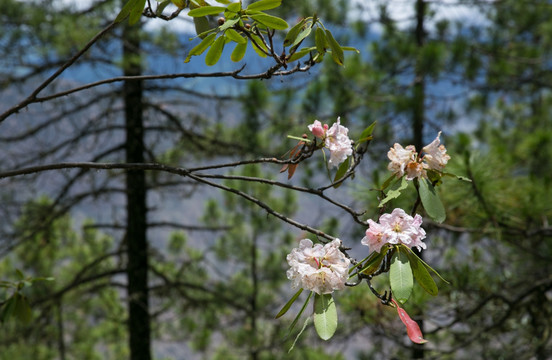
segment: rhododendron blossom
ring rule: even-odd
[[[313,124],[308,125],[308,129],[312,132],[314,136],[324,140],[324,147],[330,151],[330,159],[328,162],[330,166],[336,167],[347,159],[353,152],[351,139],[348,136],[348,129],[340,124],[340,120],[339,116],[336,123],[334,123],[328,130],[328,125],[324,124],[317,120],[315,120]]]
[[[397,177],[401,177],[406,174],[406,180],[412,180],[415,178],[427,178],[427,174],[426,170],[432,170],[441,171],[450,159],[450,156],[446,154],[446,148],[440,142],[440,136],[441,132],[439,132],[436,138],[429,144],[423,148],[424,155],[420,156],[413,145],[409,145],[404,148],[399,144],[395,143],[388,153],[388,157],[391,161],[388,165],[388,170],[394,173]]]
[[[378,223],[368,219],[369,228],[366,231],[365,236],[361,241],[362,244],[370,247],[372,251],[380,252],[382,247],[386,244],[402,244],[410,248],[415,247],[419,250],[426,249],[426,244],[421,241],[426,237],[425,229],[421,228],[422,218],[418,213],[413,217],[409,215],[402,209],[396,208],[389,214],[383,214],[380,218]]]
[[[294,248],[287,256],[287,261],[291,268],[287,272],[288,279],[292,280],[294,288],[300,287],[306,290],[314,291],[318,294],[327,294],[331,293],[335,290],[342,290],[348,277],[348,269],[350,261],[339,249],[341,242],[338,238],[324,245],[318,244],[313,246],[313,242],[308,239],[301,240],[298,248]]]

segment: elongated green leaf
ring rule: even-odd
[[[315,47],[306,47],[308,48],[304,48],[294,53],[288,60],[288,62],[292,62],[297,60],[308,54],[312,51],[316,49]]]
[[[142,15],[146,2],[146,0],[138,0],[137,2],[131,10],[130,12],[129,19],[129,24],[132,25],[138,22]]]
[[[225,42],[226,40],[224,36],[219,36],[213,43],[210,48],[206,55],[205,60],[206,65],[211,66],[215,65],[217,63],[221,56],[224,48]]]
[[[225,11],[227,7],[213,6],[204,6],[188,11],[188,15],[192,17],[199,17],[211,15],[216,15],[221,13]]]
[[[381,201],[380,202],[379,207],[381,207],[389,201],[393,199],[398,198],[403,190],[405,190],[408,186],[408,181],[406,180],[406,176],[403,176],[400,185],[397,189],[391,190],[387,193],[385,198]]]
[[[307,20],[303,19],[302,20],[291,28],[286,35],[283,45],[286,47],[290,45],[294,42],[298,35],[301,30],[303,30],[306,21]]]
[[[344,61],[344,55],[340,45],[337,42],[329,30],[325,30],[326,38],[327,42],[329,46],[332,51],[332,57],[334,61],[335,62],[340,65],[343,65]]]
[[[228,5],[227,10],[228,11],[235,13],[236,13],[242,10],[241,5],[241,1],[237,1],[239,2],[232,3]]]
[[[420,286],[429,294],[434,296],[438,294],[438,288],[433,279],[424,265],[417,256],[415,256],[413,252],[409,251],[408,250],[407,254],[409,261],[414,277]]]
[[[236,18],[234,19],[227,19],[223,25],[219,26],[219,31],[224,31],[231,28],[232,27],[241,20],[239,19],[241,18]]]
[[[14,294],[15,302],[13,311],[13,315],[20,321],[24,323],[29,323],[32,317],[32,312],[27,298],[19,293]]]
[[[247,10],[260,11],[266,10],[273,9],[281,5],[282,0],[261,0],[250,4],[247,8]]]
[[[251,15],[249,16],[257,22],[270,28],[278,30],[284,30],[288,28],[289,27],[288,23],[284,20],[280,18],[270,15],[262,13],[258,13],[258,14]]]
[[[411,295],[413,287],[413,274],[409,262],[408,257],[405,252],[399,249],[392,257],[389,274],[390,283],[394,299],[401,303],[405,303]]]
[[[447,284],[450,284],[450,282],[445,279],[434,269],[423,260],[416,255],[411,249],[407,249],[410,251],[410,256],[414,256],[417,260],[418,261],[426,267],[426,269],[427,269],[431,271],[436,275],[444,282]]]
[[[239,35],[239,33],[233,29],[229,29],[225,31],[225,36],[231,40],[239,44],[246,44],[247,42],[246,38],[242,37],[244,36]]]
[[[301,309],[291,324],[288,330],[288,332],[291,332],[297,323],[299,319],[303,313],[307,306],[313,294],[313,292],[310,292]]]
[[[198,35],[201,39],[205,38],[212,29],[212,28],[207,18],[208,17],[194,17],[193,20],[197,36]]]
[[[350,160],[349,156],[339,167],[337,171],[333,181],[334,183],[336,182],[344,176],[349,168]],[[332,187],[336,188],[340,187],[343,183],[343,182],[336,184]]]
[[[293,296],[283,307],[278,313],[275,317],[275,319],[276,319],[282,316],[289,310],[291,306],[297,299],[300,295],[302,293],[303,289],[301,288],[300,290],[296,292]]]
[[[14,294],[4,303],[1,309],[0,316],[0,321],[3,323],[11,317],[14,311],[16,302],[15,294]]]
[[[129,0],[123,7],[119,13],[114,21],[116,23],[118,23],[122,21],[128,17],[134,7],[138,4],[140,0]]]
[[[374,129],[376,124],[376,122],[373,122],[373,123],[363,130],[359,138],[360,139],[355,142],[358,144],[372,139],[371,135],[372,135]]]
[[[23,280],[25,279],[24,274],[20,271],[22,270],[16,269],[15,270],[16,274],[19,280]]]
[[[421,201],[428,215],[435,221],[439,223],[443,222],[446,217],[446,213],[443,205],[435,189],[431,183],[426,179],[421,179],[419,182],[419,192]]]
[[[266,52],[268,52],[268,49],[257,35],[251,34],[251,38],[255,41],[254,42],[252,41],[253,48],[256,53],[263,58],[267,56]]]
[[[324,30],[322,29],[323,28],[317,27],[315,31],[315,42],[316,48],[319,53],[325,53],[328,45],[327,42]]]
[[[306,28],[301,31],[291,45],[292,48],[299,45],[301,41],[302,41],[311,33],[312,29],[310,26],[307,26]]]
[[[210,34],[206,37],[197,45],[193,48],[191,49],[184,62],[186,63],[189,62],[192,56],[201,55],[215,40],[216,35],[217,34],[214,33]]]
[[[371,254],[375,254],[368,262],[367,261],[359,272],[363,273],[367,275],[371,275],[373,273],[378,270],[383,260],[389,249],[389,246],[385,246],[381,249],[380,253],[374,252]]]
[[[231,60],[235,62],[238,62],[242,60],[246,52],[247,48],[247,42],[243,43],[238,43],[235,47],[231,54]]]
[[[214,0],[218,3],[220,3],[226,5],[231,4],[231,1],[229,0]]]
[[[315,294],[314,305],[314,323],[317,333],[322,340],[329,340],[333,336],[337,328],[338,323],[337,310],[333,298],[331,294],[325,294],[321,295]]]
[[[172,3],[180,9],[182,9],[186,7],[186,1],[184,0],[170,0]]]
[[[353,51],[359,54],[360,54],[360,50],[357,49],[353,47],[347,46],[343,46],[340,48],[344,51]]]

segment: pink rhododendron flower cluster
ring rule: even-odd
[[[348,135],[348,129],[340,124],[340,118],[338,117],[337,122],[333,124],[329,129],[327,124],[322,125],[320,121],[315,120],[313,124],[309,125],[308,129],[312,132],[314,136],[324,140],[324,147],[328,148],[330,152],[330,156],[329,165],[336,167],[347,159],[348,156],[352,155],[352,142]]]
[[[422,218],[418,213],[413,217],[409,215],[402,209],[396,208],[389,214],[383,214],[377,223],[372,220],[368,220],[369,227],[366,231],[366,235],[361,241],[362,244],[370,247],[372,251],[380,252],[382,247],[386,244],[403,244],[410,248],[415,247],[419,250],[426,249],[426,244],[421,241],[426,237],[425,229],[421,228]]]
[[[287,272],[288,279],[292,280],[294,288],[300,287],[306,290],[314,291],[318,294],[327,294],[331,293],[335,290],[342,290],[348,277],[348,269],[350,261],[339,249],[341,242],[338,238],[324,245],[318,244],[313,246],[313,242],[308,239],[301,240],[298,248],[294,248],[287,256],[287,261],[291,268]]]
[[[401,177],[406,174],[406,179],[411,180],[415,178],[423,178],[427,177],[426,170],[432,170],[441,171],[450,159],[450,157],[446,152],[446,148],[440,142],[440,138],[441,132],[439,132],[436,138],[422,149],[424,154],[421,158],[413,145],[409,145],[404,148],[399,144],[395,143],[388,153],[388,157],[391,161],[387,168],[399,177]]]

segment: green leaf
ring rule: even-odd
[[[315,31],[315,42],[316,48],[319,53],[325,53],[328,45],[326,38],[325,33],[323,29],[319,27],[317,27]]]
[[[231,4],[231,1],[229,0],[214,0],[218,3],[220,3],[226,5]]]
[[[206,55],[205,60],[206,65],[211,66],[215,65],[219,60],[222,54],[223,48],[224,50],[225,41],[225,37],[223,36],[219,36],[213,43],[210,48]]]
[[[446,217],[446,213],[443,205],[435,189],[431,183],[426,179],[421,179],[419,182],[419,192],[421,201],[428,215],[435,221],[439,223],[443,222]]]
[[[419,262],[423,264],[426,268],[426,269],[430,270],[436,275],[444,282],[447,284],[450,284],[450,282],[445,279],[434,269],[424,261],[420,258],[410,249],[408,249],[410,253],[410,256],[414,256],[417,260]]]
[[[232,3],[228,5],[227,10],[228,11],[235,13],[236,13],[242,10],[241,6],[241,1],[233,3]]]
[[[296,343],[308,325],[310,321],[311,317],[310,316],[306,318],[302,328],[301,329],[297,336],[296,336],[292,345],[288,351],[288,355],[294,348]]]
[[[306,47],[308,48],[304,48],[294,53],[288,60],[288,62],[292,62],[299,59],[308,54],[312,51],[316,49],[315,47]]]
[[[413,274],[409,262],[407,254],[399,248],[392,257],[389,274],[390,283],[393,295],[394,298],[401,303],[405,303],[411,295],[413,287]]]
[[[270,28],[278,30],[284,30],[288,28],[289,27],[288,23],[284,20],[280,18],[270,15],[262,13],[257,13],[259,14],[249,15],[249,16],[257,22],[258,22]]]
[[[182,9],[186,7],[186,1],[184,0],[171,0],[172,3],[180,9]]]
[[[273,9],[281,5],[282,0],[261,0],[250,4],[247,8],[247,10],[260,11],[266,10]]]
[[[158,4],[156,9],[156,13],[158,16],[162,14],[164,10],[171,2],[171,0],[165,0],[159,3]],[[173,0],[173,2],[174,4],[174,1],[178,1],[177,0]]]
[[[225,31],[230,28],[234,26],[236,23],[240,21],[240,18],[236,18],[234,19],[227,19],[223,25],[219,26],[219,31]]]
[[[302,20],[290,29],[286,35],[283,45],[286,47],[292,44],[295,40],[299,34],[305,24],[305,19],[302,19]]]
[[[214,33],[210,34],[206,37],[197,45],[193,48],[190,51],[184,62],[186,63],[189,62],[192,56],[201,55],[215,40],[216,35],[217,34]]]
[[[140,0],[129,0],[123,7],[119,13],[114,21],[116,23],[118,23],[122,21],[127,18],[136,5],[137,6]]]
[[[231,60],[235,62],[238,62],[243,59],[247,49],[247,42],[243,43],[238,43],[235,47],[231,54]]]
[[[347,46],[343,46],[340,48],[344,51],[353,51],[359,54],[360,54],[360,51],[357,49],[353,47]]]
[[[291,306],[297,299],[300,295],[302,293],[303,289],[301,288],[300,290],[296,292],[293,296],[283,307],[278,313],[275,317],[275,319],[277,319],[282,316],[289,310]]]
[[[206,37],[208,32],[212,30],[212,28],[207,18],[208,17],[194,17],[193,20],[196,32],[197,35],[202,39]]]
[[[311,33],[312,29],[310,26],[308,26],[300,32],[291,45],[292,48],[299,45],[301,41],[302,41]]]
[[[314,323],[317,333],[322,340],[329,340],[333,336],[337,328],[338,322],[337,311],[335,303],[331,294],[315,294],[314,305]]]
[[[4,303],[4,304],[1,310],[0,315],[0,321],[3,323],[12,316],[13,313],[15,308],[16,300],[15,296],[17,293],[13,295]]]
[[[142,13],[145,7],[146,1],[147,0],[137,0],[137,4],[131,9],[129,17],[129,24],[132,25],[138,22],[142,15]]]
[[[254,42],[252,41],[253,48],[256,53],[261,57],[263,57],[263,58],[267,56],[265,52],[268,52],[268,49],[257,35],[253,34],[251,34],[251,38],[255,41]]]
[[[225,36],[231,40],[239,44],[247,44],[247,39],[240,35],[239,34],[238,32],[233,29],[229,29],[225,31]]]
[[[13,311],[13,315],[20,321],[24,323],[29,323],[32,317],[32,312],[27,298],[20,294],[21,293],[16,293],[14,296],[16,300]]]
[[[406,180],[406,176],[403,176],[401,180],[400,186],[397,189],[391,190],[387,193],[385,198],[381,201],[380,202],[379,207],[383,207],[384,204],[391,200],[399,197],[402,191],[406,189],[408,186],[408,181]]]
[[[359,272],[363,273],[367,275],[371,275],[373,273],[378,270],[383,260],[389,249],[389,246],[385,246],[381,249],[380,253],[374,252],[371,254],[377,254],[367,261]]]
[[[227,7],[213,6],[204,6],[188,11],[188,15],[192,17],[199,17],[211,15],[216,15],[221,13],[225,11]]]
[[[395,174],[391,174],[384,182],[381,187],[380,190],[383,191],[389,187],[393,181],[394,180],[396,179],[396,175]]]
[[[291,324],[288,330],[290,332],[292,331],[302,314],[306,308],[313,294],[313,292],[310,292],[301,309]]]
[[[431,295],[436,296],[438,293],[438,289],[436,284],[424,265],[417,256],[416,257],[412,251],[407,251],[407,254],[414,277],[418,283],[425,291]]]
[[[349,168],[350,160],[350,159],[348,156],[347,158],[339,167],[337,171],[333,181],[334,183],[336,182],[344,176]],[[333,187],[336,188],[340,187],[343,183],[344,182],[340,182],[340,183],[334,185]]]
[[[356,141],[357,146],[362,143],[372,139],[372,134],[376,124],[376,122],[373,122],[373,123],[363,130],[363,131],[360,136],[359,140]]]
[[[344,56],[343,51],[341,47],[334,38],[330,31],[325,29],[326,39],[332,51],[332,57],[334,61],[335,62],[340,65],[343,65],[344,61]]]
[[[16,274],[19,280],[24,280],[25,278],[24,274],[18,269],[15,269]]]

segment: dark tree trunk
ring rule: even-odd
[[[130,356],[131,360],[151,360],[150,323],[148,289],[148,246],[146,234],[147,229],[146,222],[147,211],[146,204],[146,190],[145,175],[143,171],[128,171],[126,178],[127,202],[127,220],[126,237],[128,262],[127,266],[128,296],[128,325]],[[126,136],[125,150],[127,163],[144,163],[144,140],[143,117],[143,89],[141,81],[125,81],[123,86],[124,96]],[[125,25],[123,37],[124,76],[134,76],[141,75],[139,25],[131,26]]]

